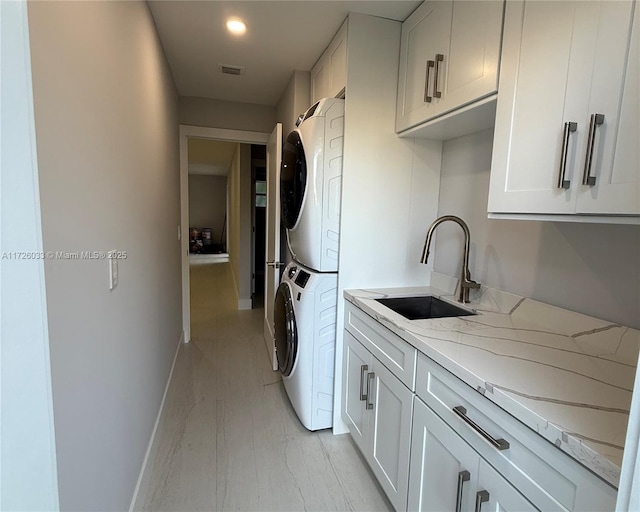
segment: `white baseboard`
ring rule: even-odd
[[[251,310],[252,308],[252,299],[238,299],[238,310]]]
[[[189,254],[189,265],[209,264],[216,263],[224,263],[229,262],[229,253],[224,253],[220,254]]]
[[[128,512],[134,512],[142,510],[147,493],[154,461],[157,455],[158,447],[156,436],[159,426],[164,418],[164,407],[169,388],[180,348],[184,342],[186,334],[182,331],[174,356],[170,371],[154,426],[151,434],[146,453],[143,461],[138,479]]]

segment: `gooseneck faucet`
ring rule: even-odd
[[[445,221],[452,221],[456,223],[463,229],[465,237],[464,244],[464,254],[460,282],[458,297],[458,303],[469,303],[469,290],[472,288],[476,289],[480,288],[480,284],[472,280],[469,269],[470,235],[469,229],[466,223],[459,217],[451,215],[446,215],[438,218],[431,224],[428,230],[422,255],[421,262],[426,264],[428,259],[432,236],[436,228]]]

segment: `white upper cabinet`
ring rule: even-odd
[[[347,19],[345,21],[325,51],[315,65],[311,71],[311,100],[312,104],[323,98],[330,97],[337,97],[341,95],[346,86],[346,57],[347,35]]]
[[[640,142],[638,127],[638,15],[634,16],[634,1],[507,2],[506,12],[488,208],[489,213],[632,215],[640,215],[640,168],[638,164],[638,146]]]
[[[498,74],[504,2],[500,0],[492,1],[426,1],[403,23],[397,105],[396,131],[400,132],[448,113],[495,93],[498,87]]]
[[[625,51],[615,54],[605,45],[599,46],[591,86],[592,92],[588,113],[608,113],[596,136],[590,177],[595,179],[595,185],[579,188],[577,203],[577,212],[591,214],[629,214],[640,215],[640,79],[640,9],[636,4],[628,57],[625,62]],[[604,14],[615,19],[603,24],[602,39],[615,44],[617,49],[623,45],[621,41],[627,34],[626,25],[616,26],[619,21],[627,21],[628,9],[624,3],[615,11],[609,13],[610,6]],[[612,92],[619,90],[624,79],[621,98]]]

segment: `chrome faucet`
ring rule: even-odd
[[[437,226],[446,221],[452,221],[456,223],[463,229],[465,237],[464,246],[464,255],[461,273],[460,284],[458,296],[458,303],[469,303],[469,290],[480,288],[480,283],[471,280],[469,268],[470,236],[469,228],[466,223],[459,217],[451,215],[446,215],[438,218],[432,223],[428,230],[422,255],[421,262],[426,264],[428,259],[432,236]]]

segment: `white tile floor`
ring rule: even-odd
[[[159,446],[144,504],[144,511],[307,511],[389,511],[390,506],[357,452],[348,435],[333,436],[331,431],[309,432],[301,426],[290,404],[279,375],[271,371],[262,335],[263,310],[237,311],[229,263],[191,266],[192,320],[192,343],[181,346],[166,402],[165,419],[158,432]]]

